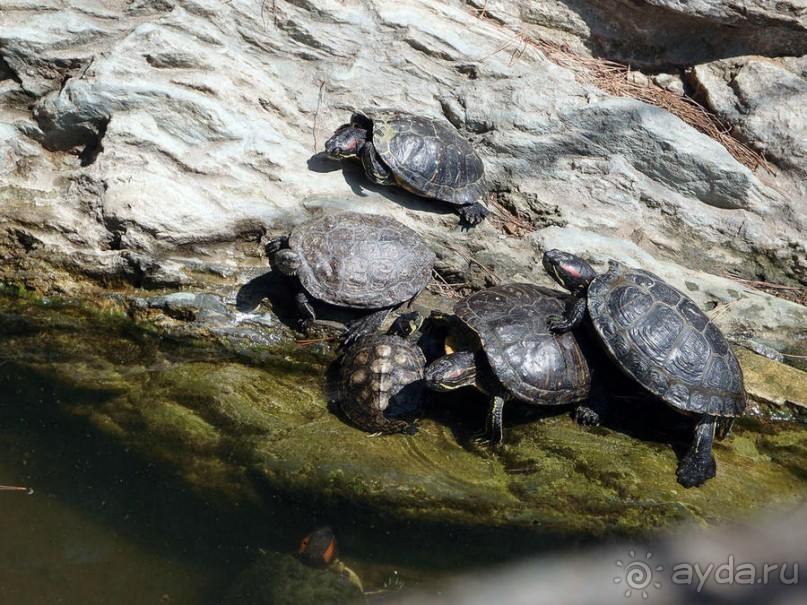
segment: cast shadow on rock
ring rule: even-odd
[[[339,161],[330,159],[324,152],[320,152],[310,157],[307,163],[309,170],[320,173],[328,173],[341,168],[345,180],[355,196],[368,197],[368,192],[376,193],[399,205],[411,210],[443,215],[453,213],[451,204],[418,196],[398,187],[386,186],[375,184],[368,179],[359,161]]]
[[[778,56],[803,54],[804,43],[803,30],[789,25],[774,16],[775,9],[771,8],[769,14],[758,14],[754,20],[738,16],[735,22],[730,25],[721,17],[706,18],[695,11],[681,11],[648,3],[625,4],[616,19],[610,2],[583,0],[562,0],[563,5],[585,23],[588,34],[585,44],[594,56],[625,63],[634,67],[656,70],[675,70],[685,66],[696,65],[720,59],[748,55]]]

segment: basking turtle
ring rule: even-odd
[[[368,179],[380,185],[396,185],[418,195],[443,201],[455,206],[456,212],[471,225],[481,222],[490,212],[479,202],[485,191],[483,163],[471,145],[448,123],[393,110],[354,112],[348,124],[340,126],[325,144],[326,153],[332,158],[339,159],[356,157],[360,159]]]
[[[679,411],[699,416],[693,441],[677,470],[678,482],[686,487],[698,486],[716,474],[716,464],[711,450],[716,431],[719,440],[727,436],[735,418],[745,410],[746,402],[742,371],[728,343],[713,321],[704,314],[691,299],[648,271],[628,268],[611,259],[607,273],[598,275],[591,266],[579,257],[555,249],[544,253],[543,264],[549,274],[579,299],[569,314],[552,319],[552,330],[562,332],[578,326],[588,312],[595,330],[609,355],[627,374],[649,391]]]
[[[222,601],[220,605],[264,605],[268,603],[275,605],[298,605],[302,603],[325,603],[336,605],[355,604],[364,600],[362,583],[357,575],[338,559],[338,549],[333,531],[328,527],[321,527],[308,534],[302,541],[295,556],[261,550],[256,560],[237,577]]]
[[[503,441],[502,413],[505,400],[516,399],[542,405],[570,404],[584,400],[589,396],[591,383],[589,366],[577,341],[571,333],[556,335],[547,327],[547,316],[564,312],[568,298],[550,290],[526,283],[513,283],[490,288],[477,292],[458,303],[454,309],[455,317],[446,349],[450,351],[455,343],[458,350],[438,359],[427,366],[425,375],[427,388],[443,392],[471,384],[491,396],[491,405],[487,421],[487,432],[491,442],[497,445]],[[575,414],[580,423],[596,422],[596,414],[580,405]]]
[[[289,236],[273,240],[269,247],[275,266],[283,273],[298,278],[302,289],[297,296],[297,305],[306,326],[316,318],[311,302],[312,298],[337,306],[372,311],[368,316],[350,323],[344,335],[345,344],[376,331],[391,309],[417,296],[430,280],[435,255],[421,240],[417,233],[392,218],[381,216],[347,212],[325,216],[309,221],[294,228]]]
[[[372,433],[402,433],[413,434],[418,431],[416,424],[403,419],[418,412],[423,399],[424,389],[423,377],[426,361],[422,351],[418,347],[406,340],[405,336],[417,329],[423,319],[416,311],[398,318],[387,334],[366,336],[356,341],[345,350],[339,368],[339,400],[342,411],[357,427]]]

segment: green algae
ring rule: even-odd
[[[438,559],[447,569],[472,559],[480,563],[540,548],[613,536],[647,536],[684,522],[706,525],[732,520],[777,507],[791,507],[807,495],[807,428],[800,422],[773,422],[762,417],[740,419],[731,437],[714,445],[719,475],[700,488],[686,490],[675,482],[677,457],[690,432],[667,427],[681,417],[674,413],[637,435],[618,426],[582,428],[563,414],[525,423],[506,410],[506,446],[495,451],[472,443],[462,432],[481,425],[484,403],[424,417],[418,434],[371,437],[345,423],[330,410],[323,391],[324,378],[335,355],[328,349],[313,350],[295,345],[232,347],[218,340],[168,338],[151,324],[139,324],[117,310],[107,312],[7,293],[0,297],[1,332],[5,345],[0,362],[0,390],[35,404],[40,413],[65,414],[87,423],[151,463],[161,465],[206,498],[266,515],[283,516],[276,502],[304,502],[307,510],[322,510],[340,518],[362,519],[361,523],[407,535],[398,547],[417,549],[422,540],[430,540],[434,552],[409,556],[413,566]],[[452,546],[457,534],[479,544],[470,552]]]

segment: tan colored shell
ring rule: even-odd
[[[392,433],[397,432],[414,432],[415,426],[399,417],[413,415],[420,406],[423,394],[423,377],[425,358],[419,348],[400,337],[389,335],[375,335],[361,339],[346,351],[342,360],[339,374],[341,407],[346,416],[359,427],[370,432]]]

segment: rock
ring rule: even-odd
[[[776,11],[754,2],[738,13],[723,3],[621,3],[587,3],[477,2],[408,0],[396,3],[169,0],[64,0],[57,11],[41,0],[14,0],[0,12],[0,205],[0,282],[56,300],[93,301],[91,306],[23,305],[0,324],[13,365],[2,366],[5,392],[47,384],[51,397],[30,393],[31,400],[51,402],[162,465],[205,494],[264,507],[262,493],[283,493],[421,527],[496,526],[509,537],[635,535],[683,520],[717,522],[778,502],[788,507],[804,494],[803,427],[752,418],[739,421],[735,435],[716,448],[719,476],[702,490],[678,490],[671,440],[644,426],[644,440],[613,428],[581,429],[564,416],[507,426],[509,449],[487,459],[465,438],[481,420],[466,404],[439,409],[414,438],[371,440],[331,416],[320,391],[330,349],[321,343],[302,351],[284,321],[284,285],[269,274],[262,243],[312,216],[349,209],[388,215],[417,230],[439,257],[435,269],[444,280],[432,305],[451,305],[446,293],[513,279],[551,285],[540,264],[541,253],[552,246],[582,254],[600,267],[609,257],[658,273],[708,308],[728,335],[739,333],[791,354],[804,354],[805,306],[765,294],[722,276],[731,268],[744,278],[807,286],[805,193],[795,181],[800,148],[785,136],[787,116],[797,114],[805,31],[799,9],[785,1]],[[748,125],[748,140],[794,161],[784,176],[756,174],[732,158],[718,143],[658,107],[609,94],[577,79],[575,70],[553,63],[528,39],[541,31],[583,53],[587,44],[600,56],[630,56],[657,69],[752,53],[794,54],[772,68],[761,58],[731,89],[735,98],[762,99],[753,74],[784,87],[780,101],[790,113],[725,100]],[[465,232],[454,215],[403,191],[371,185],[356,164],[328,162],[320,156],[325,139],[358,107],[397,107],[453,123],[480,151],[492,189],[489,202],[500,217]]]
[[[496,453],[474,446],[472,438],[487,412],[485,398],[459,397],[432,401],[416,435],[369,438],[330,412],[323,393],[323,374],[336,355],[328,349],[192,338],[159,322],[139,320],[135,324],[125,315],[3,294],[0,330],[5,346],[0,363],[0,389],[16,395],[10,404],[46,415],[77,417],[150,462],[165,467],[207,499],[255,515],[277,515],[278,498],[305,502],[306,510],[337,511],[342,524],[361,517],[363,531],[371,532],[376,523],[393,523],[412,540],[429,539],[438,558],[443,548],[456,549],[456,531],[475,533],[494,526],[503,549],[510,552],[514,541],[532,545],[562,536],[564,544],[588,536],[645,536],[682,521],[716,524],[777,505],[787,507],[801,501],[804,491],[804,424],[749,417],[738,419],[731,437],[714,445],[719,474],[701,489],[684,490],[675,482],[676,448],[691,438],[692,423],[662,404],[641,398],[620,400],[620,409],[600,427],[581,428],[565,413],[535,417],[536,407],[512,405],[505,413],[506,445]]]
[[[680,76],[676,74],[667,74],[664,73],[655,75],[651,78],[654,83],[664,89],[674,93],[680,96],[685,96],[685,91],[684,84]]]
[[[797,62],[788,68],[788,62],[752,57],[726,59],[695,66],[689,73],[689,81],[701,95],[709,108],[733,127],[737,135],[779,167],[787,174],[801,198],[805,198],[805,179],[807,175],[807,82],[803,65],[799,70]]]
[[[624,1],[617,3],[597,0],[583,3],[572,3],[556,1],[542,2],[539,9],[528,9],[519,1],[502,2],[499,10],[489,9],[492,15],[498,16],[503,13],[520,16],[522,20],[552,30],[568,31],[584,39],[595,54],[641,67],[687,66],[723,57],[754,54],[774,56],[787,55],[800,56],[807,52],[807,22],[800,0],[789,0],[773,5],[763,0],[747,0],[740,4],[715,0],[681,2],[674,0],[643,0],[639,2]]]
[[[798,369],[771,360],[743,348],[736,348],[737,355],[743,369],[746,389],[750,397],[755,401],[775,406],[792,405],[807,412],[807,373]]]
[[[401,204],[422,212],[428,205],[410,195],[373,188],[355,169],[310,160],[329,134],[356,105],[396,105],[437,118],[442,112],[473,139],[485,157],[493,186],[510,200],[515,212],[530,215],[541,228],[547,210],[557,207],[560,220],[595,234],[607,229],[623,237],[638,237],[630,226],[639,212],[643,247],[670,256],[671,233],[680,230],[686,245],[698,248],[696,268],[715,270],[740,263],[750,275],[804,282],[803,217],[799,202],[762,183],[714,142],[665,112],[635,101],[605,97],[590,104],[592,88],[575,83],[571,72],[546,61],[527,45],[514,62],[500,48],[512,35],[501,26],[451,3],[438,9],[416,1],[404,10],[391,7],[276,5],[269,24],[250,7],[231,2],[222,12],[207,10],[203,1],[190,11],[171,3],[147,3],[93,10],[66,8],[76,32],[61,33],[42,15],[46,26],[34,57],[24,18],[41,14],[29,4],[3,14],[9,30],[2,53],[12,73],[26,75],[16,87],[36,99],[27,119],[15,111],[7,191],[36,192],[36,201],[19,193],[6,218],[27,237],[47,244],[47,254],[95,275],[127,275],[139,284],[188,284],[187,265],[195,256],[220,254],[211,246],[278,230],[305,217],[304,207],[340,205],[390,213],[438,240],[453,223],[448,217],[405,212]],[[62,69],[58,85],[41,55],[72,55],[81,70]],[[521,268],[529,267],[537,251],[511,239],[511,256]],[[479,228],[474,239],[492,248],[500,233]],[[357,40],[374,40],[373,53],[359,52]],[[427,63],[435,78],[424,78],[419,65]],[[105,15],[120,17],[104,30]],[[552,90],[552,95],[533,95],[533,90]],[[344,180],[365,198],[351,194]]]

